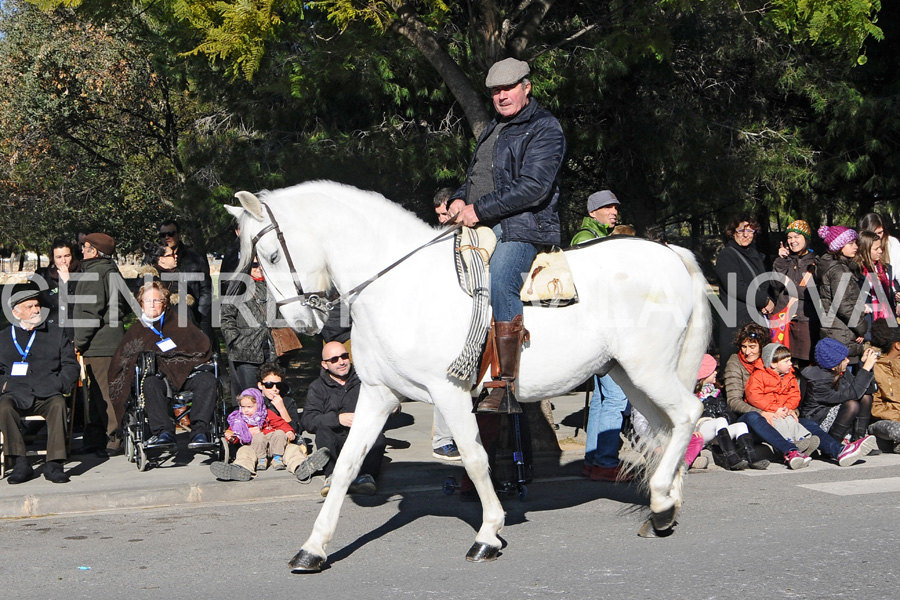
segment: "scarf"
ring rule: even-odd
[[[865,266],[861,267],[862,273],[870,285],[869,302],[873,311],[872,315],[873,319],[883,318],[890,319],[893,317],[890,306],[886,306],[880,302],[876,290],[876,285],[880,285],[882,288],[886,297],[890,299],[891,293],[891,284],[888,278],[886,270],[882,264],[879,262],[875,264],[875,273],[870,272]]]
[[[264,398],[260,390],[255,388],[247,388],[239,396],[251,396],[256,400],[257,404],[256,412],[252,415],[248,416],[244,415],[239,407],[228,415],[227,419],[230,428],[236,435],[242,444],[250,444],[252,437],[248,427],[257,427],[261,429],[267,420],[267,411]]]

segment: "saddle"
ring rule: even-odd
[[[562,307],[579,302],[573,276],[564,252],[558,246],[553,246],[550,250],[538,253],[529,270],[529,274],[520,290],[520,297],[523,303],[547,307]],[[468,228],[464,227],[457,231],[455,239],[455,256],[458,279],[461,289],[474,298],[476,291],[484,285],[484,281],[478,279],[478,275],[482,273],[486,276],[489,271],[489,262],[497,242],[496,237],[491,229],[487,227]]]

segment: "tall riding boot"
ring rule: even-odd
[[[740,436],[736,439],[738,451],[745,456],[749,464],[749,469],[764,470],[769,466],[770,462],[767,460],[759,458],[756,452],[755,445],[751,434],[747,433]]]
[[[830,428],[828,432],[834,439],[840,443],[843,443],[846,436],[850,431],[850,425],[841,425],[833,424]]]
[[[518,376],[520,354],[525,335],[522,315],[517,315],[511,322],[494,322],[494,339],[499,367],[499,375],[490,382],[486,383],[473,412],[480,413],[493,413],[508,414],[521,413],[522,411],[515,397],[515,381]]]
[[[734,441],[731,437],[730,432],[725,428],[718,430],[716,435],[716,439],[725,461],[725,466],[730,470],[742,470],[746,469],[748,465],[747,461],[741,458],[737,451]]]

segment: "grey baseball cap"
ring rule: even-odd
[[[608,190],[603,190],[594,193],[589,196],[587,203],[587,209],[589,213],[599,208],[615,204],[616,205],[621,204],[613,193]]]
[[[530,69],[528,63],[512,58],[507,58],[493,64],[489,70],[485,82],[486,87],[490,88],[507,86],[515,84],[530,74]]]

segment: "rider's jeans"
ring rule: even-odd
[[[500,322],[512,321],[515,316],[523,314],[523,304],[520,298],[520,292],[525,278],[537,254],[536,247],[532,243],[515,241],[505,242],[499,241],[501,237],[501,228],[499,224],[492,228],[498,240],[496,248],[490,260],[491,301],[494,320]]]
[[[585,460],[587,464],[603,467],[616,467],[619,463],[620,434],[623,423],[623,413],[626,409],[627,399],[622,389],[613,380],[608,374],[599,378],[595,376],[593,393],[590,403],[588,421],[586,431]]]

